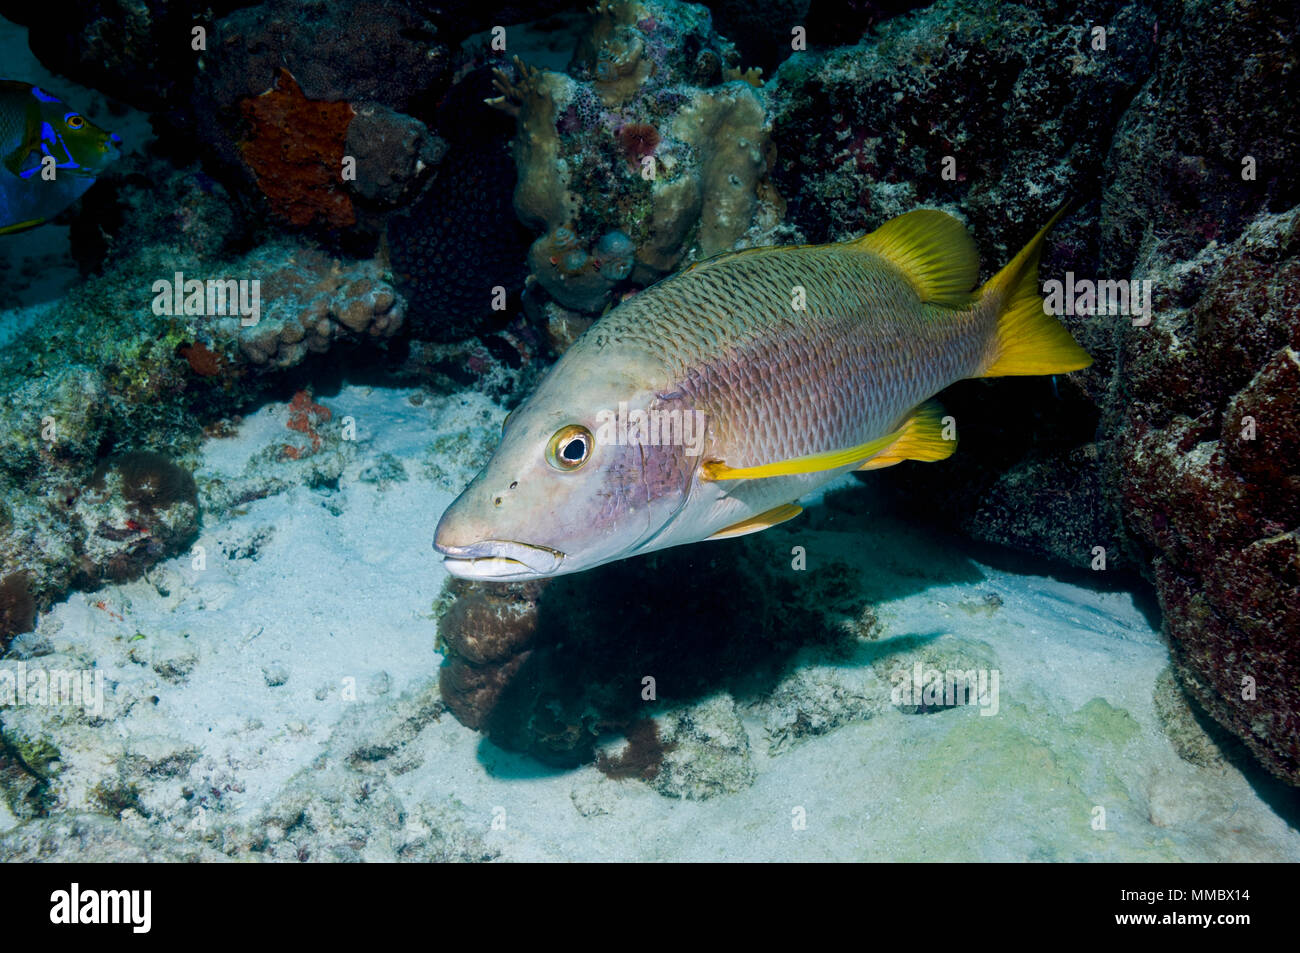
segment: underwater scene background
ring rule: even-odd
[[[1295,5],[1286,2],[868,0],[507,2],[89,0],[53,7],[0,0],[0,506],[0,858],[7,860],[789,860],[1296,861],[1300,856],[1300,127]],[[641,552],[552,578],[533,559],[580,560],[545,546],[435,551],[438,522],[479,473],[541,414],[528,400],[563,354],[571,368],[660,281],[726,252],[854,240],[916,209],[939,209],[969,230],[983,288],[1064,208],[1042,245],[1038,292],[1092,364],[959,380],[938,395],[960,445],[911,451],[863,473],[851,459],[825,484],[739,528],[765,531]],[[768,363],[746,369],[731,431],[767,427],[784,353],[816,353],[792,318]],[[815,414],[774,424],[796,448],[850,403],[829,388]],[[586,465],[564,427],[544,449],[554,474]],[[594,552],[635,518],[619,509],[609,528],[580,526]],[[530,511],[537,530],[574,519],[560,506]],[[672,316],[687,340],[701,319],[689,308]]]

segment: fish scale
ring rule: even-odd
[[[836,244],[740,252],[708,261],[639,294],[602,321],[609,344],[649,351],[663,360],[676,383],[714,423],[718,448],[733,466],[747,466],[859,444],[888,432],[912,408],[945,386],[972,373],[985,352],[995,315],[976,305],[964,312],[922,304],[904,275],[877,254]],[[807,311],[795,312],[790,304],[795,285],[805,288]]]
[[[6,157],[20,146],[26,137],[28,121],[28,103],[30,99],[30,92],[12,88],[15,84],[0,80],[0,159]]]

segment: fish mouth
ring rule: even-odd
[[[457,546],[435,543],[435,549],[444,555],[444,566],[450,575],[462,579],[507,581],[538,578],[556,574],[565,558],[564,553],[545,547],[508,540],[485,540],[465,546]]]

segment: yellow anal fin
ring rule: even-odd
[[[954,453],[957,445],[955,434],[951,439],[944,436],[944,410],[937,401],[931,400],[918,406],[903,426],[894,442],[857,469],[861,471],[878,469],[890,466],[909,460],[932,462],[946,459]]]
[[[1037,271],[1045,236],[1067,210],[1062,207],[1019,253],[981,289],[981,296],[996,302],[998,310],[994,356],[991,362],[978,376],[986,377],[1057,374],[1087,368],[1092,362],[1091,356],[1079,346],[1056,317],[1045,312],[1043,299],[1040,294]]]
[[[710,535],[707,539],[723,539],[741,536],[761,531],[794,518],[804,510],[794,502],[779,506],[726,527]]]
[[[46,219],[35,219],[7,226],[0,227],[0,235],[10,234],[20,232],[32,228],[37,227],[45,223]]]
[[[731,468],[721,461],[711,460],[701,465],[701,477],[706,480],[731,480],[765,478],[814,473],[837,469],[865,460],[889,446],[900,436],[895,432],[854,447],[744,468]]]
[[[965,226],[951,215],[934,209],[918,209],[890,220],[871,233],[853,242],[854,246],[878,254],[900,269],[914,288],[922,302],[961,308],[969,307],[974,299],[971,292],[978,278],[979,262],[977,248]]]

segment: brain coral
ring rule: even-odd
[[[412,324],[420,336],[443,340],[467,336],[493,317],[507,313],[493,311],[493,288],[504,287],[512,300],[521,291],[525,275],[523,262],[528,235],[511,211],[511,193],[514,171],[507,147],[513,124],[481,102],[491,89],[489,71],[483,70],[466,75],[448,94],[439,111],[439,127],[447,138],[447,150],[432,181],[409,208],[391,217],[388,227],[389,256],[397,285],[409,303]],[[466,114],[475,117],[473,122],[460,121]]]

